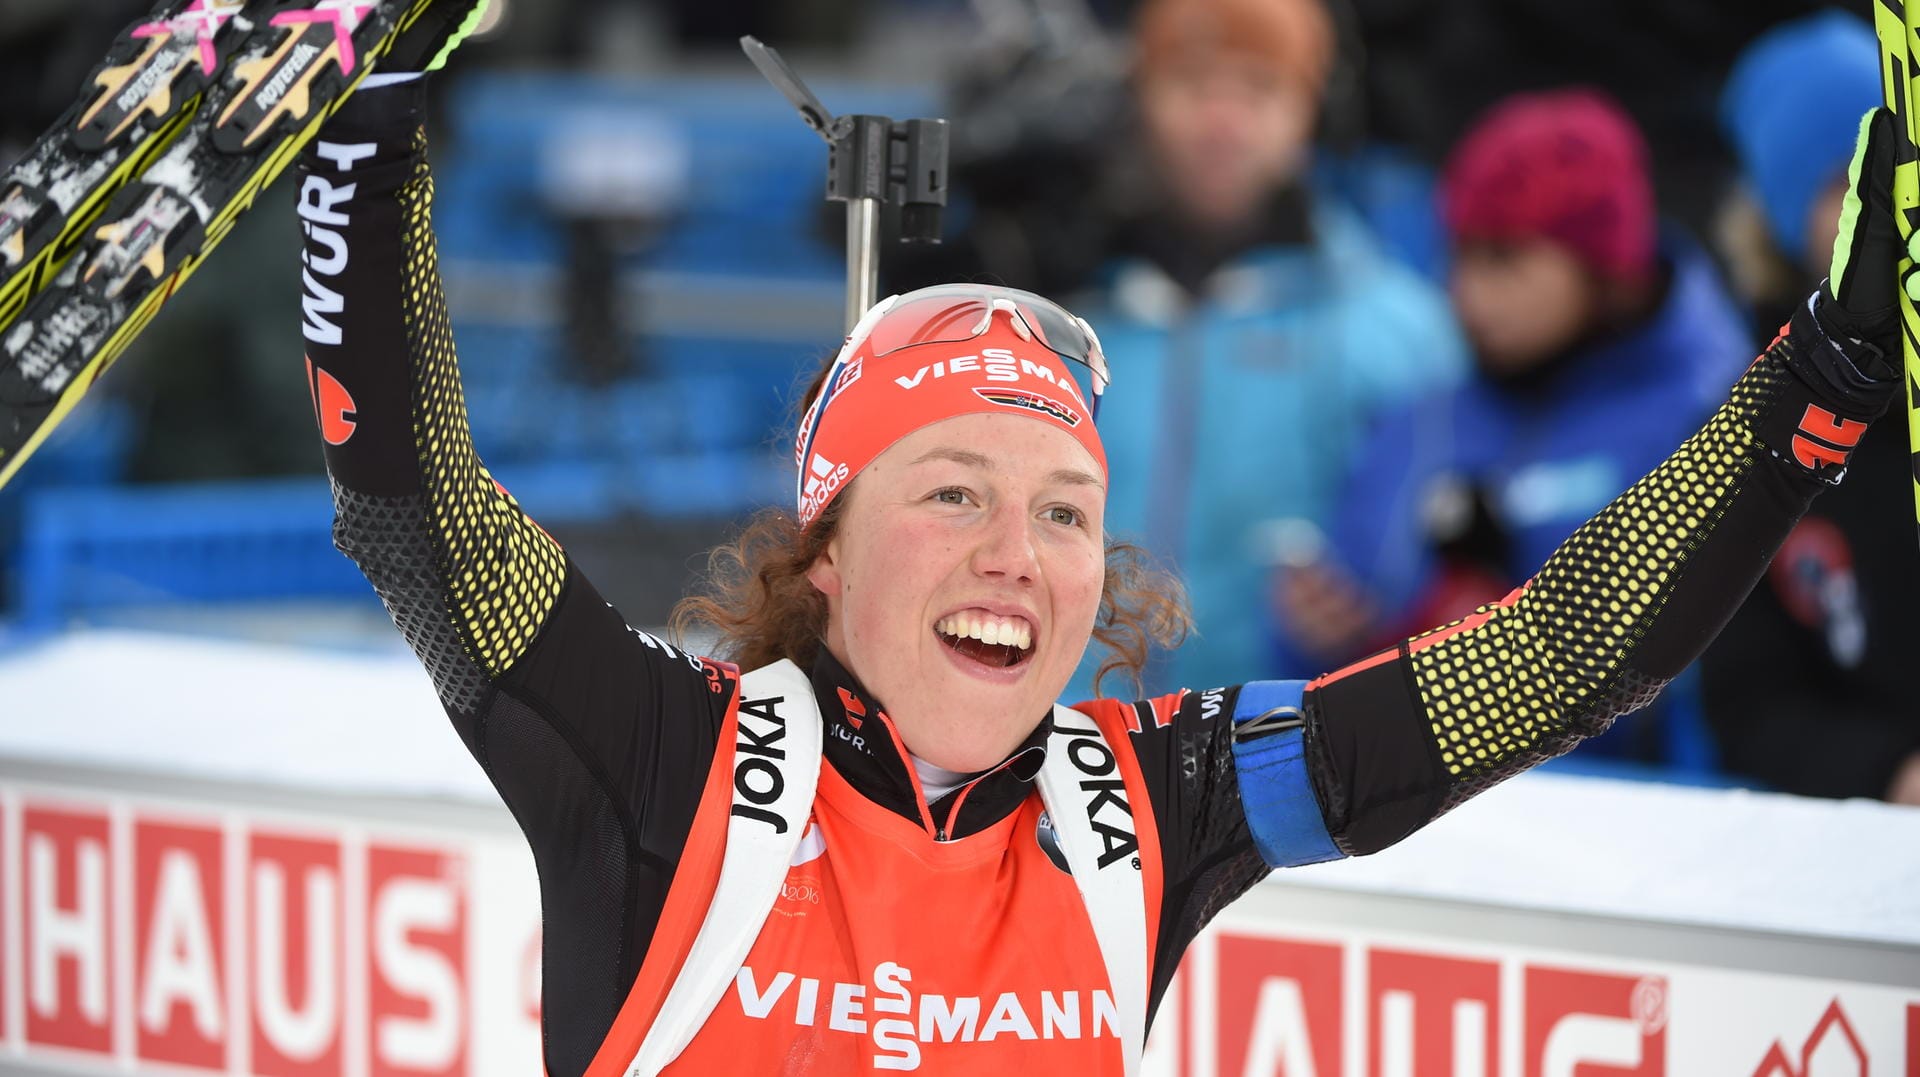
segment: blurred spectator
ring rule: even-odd
[[[1150,0],[1139,15],[1134,89],[1144,130],[1133,154],[1147,166],[1148,199],[1117,217],[1118,258],[1106,269],[1101,296],[1079,304],[1099,330],[1115,376],[1102,410],[1115,484],[1109,495],[1106,527],[1178,565],[1192,593],[1200,638],[1151,671],[1149,692],[1313,671],[1271,667],[1262,629],[1266,571],[1254,546],[1262,522],[1291,515],[1317,519],[1328,506],[1370,413],[1455,378],[1464,364],[1463,348],[1439,292],[1385,257],[1353,216],[1310,193],[1304,182],[1321,92],[1332,60],[1331,25],[1318,0]]]
[[[1647,138],[1662,214],[1698,236],[1707,233],[1737,165],[1716,121],[1716,103],[1727,72],[1742,47],[1778,21],[1831,6],[1830,0],[1760,0],[1739,4],[1686,0],[1624,5],[1569,5],[1546,0],[1326,0],[1339,28],[1340,58],[1323,93],[1319,137],[1320,190],[1357,202],[1388,250],[1428,268],[1435,226],[1419,189],[1473,120],[1509,94],[1577,83],[1598,86],[1624,104]],[[1083,17],[1072,48],[1048,35],[1047,20],[1005,16],[1018,32],[996,36],[1030,43],[1024,52],[1001,45],[978,65],[948,108],[954,120],[954,192],[963,203],[954,219],[973,222],[919,271],[918,259],[904,260],[894,291],[984,271],[1050,295],[1091,267],[1081,254],[1106,240],[1083,206],[1112,204],[1127,170],[1099,151],[1123,118],[1124,70],[1101,62],[1105,47]],[[976,3],[979,10],[1087,8],[1111,16],[1128,3]]]
[[[1451,287],[1454,306],[1472,346],[1477,372],[1458,389],[1431,394],[1381,420],[1343,488],[1332,531],[1317,544],[1304,526],[1280,535],[1275,595],[1288,664],[1336,665],[1423,629],[1456,619],[1522,584],[1571,531],[1671,452],[1708,414],[1754,352],[1739,314],[1703,252],[1677,234],[1659,235],[1644,143],[1631,118],[1597,90],[1563,90],[1513,97],[1492,110],[1455,150],[1443,176],[1443,213],[1454,247]]]
[[[1860,116],[1881,100],[1878,45],[1871,25],[1849,13],[1830,11],[1785,24],[1756,40],[1730,74],[1721,103],[1721,119],[1742,166],[1741,183],[1722,211],[1719,236],[1734,285],[1753,308],[1759,331],[1768,339],[1826,275]]]
[[[1704,701],[1727,769],[1788,791],[1807,795],[1880,797],[1920,805],[1920,716],[1908,675],[1920,638],[1912,613],[1920,596],[1920,562],[1916,560],[1905,425],[1885,421],[1870,429],[1853,456],[1848,483],[1822,496],[1788,539],[1754,593],[1702,661]],[[1769,334],[1784,321],[1794,298],[1803,298],[1825,276],[1859,117],[1880,100],[1879,52],[1871,27],[1854,16],[1833,12],[1788,23],[1762,38],[1741,58],[1726,89],[1723,116],[1761,211],[1732,261],[1748,267],[1757,319]]]

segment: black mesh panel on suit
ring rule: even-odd
[[[1251,845],[1251,836],[1246,835],[1238,847],[1225,852],[1174,887],[1170,886],[1163,896],[1164,909],[1161,921],[1161,934],[1154,959],[1154,970],[1149,1003],[1149,1021],[1156,1015],[1165,992],[1186,951],[1197,934],[1230,903],[1239,898],[1273,871]]]
[[[334,483],[334,544],[363,570],[395,623],[428,672],[444,707],[470,716],[480,708],[489,680],[469,655],[448,610],[445,585],[422,497],[385,497],[362,494]]]

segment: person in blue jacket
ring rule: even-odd
[[[1332,59],[1332,28],[1318,0],[1153,0],[1139,16],[1134,88],[1156,197],[1127,223],[1099,294],[1081,299],[1117,374],[1103,406],[1116,479],[1108,501],[1108,528],[1179,568],[1189,587],[1200,644],[1162,657],[1145,676],[1149,691],[1286,673],[1270,664],[1259,597],[1269,589],[1260,540],[1269,521],[1298,515],[1318,520],[1329,508],[1371,412],[1457,378],[1465,367],[1464,348],[1440,291],[1384,254],[1356,216],[1309,192],[1305,183],[1315,114]]]
[[[1455,249],[1450,281],[1454,305],[1473,346],[1476,374],[1454,390],[1434,393],[1381,416],[1342,488],[1334,520],[1321,542],[1302,524],[1275,552],[1285,566],[1276,576],[1279,663],[1306,669],[1357,658],[1408,624],[1453,621],[1521,586],[1542,557],[1694,429],[1744,367],[1755,342],[1705,253],[1678,235],[1659,235],[1643,140],[1629,116],[1595,90],[1563,90],[1515,96],[1495,107],[1457,146],[1443,176],[1444,217]]]

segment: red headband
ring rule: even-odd
[[[872,309],[849,336],[820,392],[802,420],[796,440],[797,508],[802,527],[810,526],[854,476],[900,438],[934,422],[965,414],[1018,414],[1051,424],[1073,435],[1095,460],[1103,476],[1108,466],[1092,413],[1105,381],[1105,365],[1090,327],[1055,305],[1029,293],[984,285],[939,287],[889,298]]]

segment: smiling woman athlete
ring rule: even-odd
[[[820,382],[798,431],[796,505],[750,527],[716,593],[681,611],[720,629],[725,662],[692,656],[627,625],[484,469],[470,441],[429,221],[431,195],[418,80],[361,92],[302,159],[310,374],[335,492],[337,544],[362,567],[426,668],[458,732],[519,822],[535,852],[544,909],[545,1061],[549,1074],[931,1072],[1133,1073],[1149,1019],[1193,934],[1272,868],[1379,851],[1488,786],[1561,752],[1647,701],[1704,648],[1893,390],[1895,253],[1886,199],[1891,122],[1876,126],[1842,235],[1832,278],[1744,375],[1704,429],[1570,538],[1530,583],[1500,603],[1321,679],[1210,687],[1140,702],[1055,703],[1092,637],[1137,658],[1145,636],[1179,628],[1177,601],[1102,536],[1106,460],[1092,416],[1107,375],[1093,331],[1044,298],[1002,288],[949,285],[883,301],[861,322]]]

